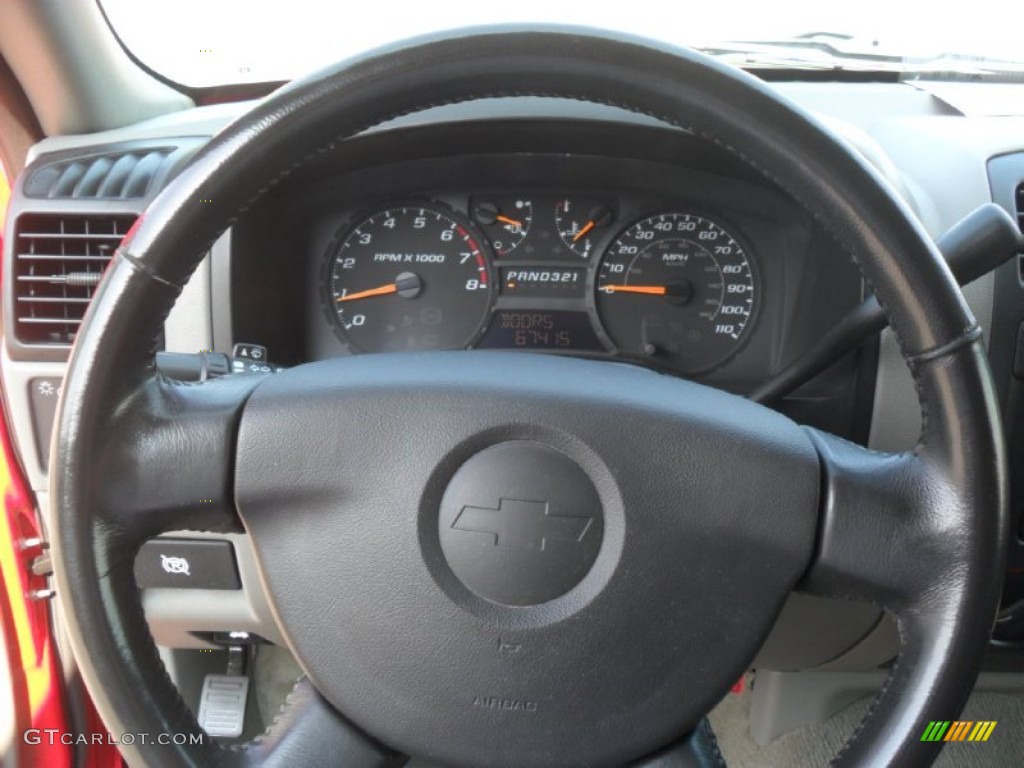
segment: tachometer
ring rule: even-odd
[[[612,342],[622,351],[656,358],[684,372],[695,373],[717,366],[737,351],[751,325],[759,299],[757,273],[747,253],[736,237],[720,224],[702,216],[672,212],[648,217],[627,228],[608,248],[600,264],[596,284],[596,309],[601,322]]]
[[[408,205],[384,209],[353,225],[330,256],[327,283],[329,308],[342,336],[355,348],[364,352],[462,348],[469,345],[479,334],[490,306],[492,281],[486,256],[468,226],[451,213],[428,206]]]

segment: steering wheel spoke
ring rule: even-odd
[[[168,530],[241,531],[241,527],[234,508],[233,471],[237,425],[243,405],[261,377],[235,376],[199,383],[180,383],[156,374],[142,381],[121,402],[101,432],[94,436],[94,467],[102,513],[108,524],[134,543]]]
[[[926,413],[930,417],[916,450],[895,454],[878,453],[815,430],[808,430],[821,458],[823,485],[821,519],[815,560],[799,588],[820,595],[869,601],[886,609],[897,622],[901,645],[887,681],[864,722],[838,758],[835,765],[901,764],[933,757],[942,745],[919,741],[929,719],[947,719],[962,708],[987,643],[995,611],[991,600],[978,600],[978,596],[999,594],[1006,528],[1000,432],[982,434],[961,414],[964,403],[982,404],[994,415],[994,400],[981,371],[986,367],[984,347],[966,333],[962,340],[938,352],[911,361]],[[951,668],[948,661],[955,652],[964,662]]]
[[[965,336],[963,341],[940,354],[913,361],[918,386],[928,417],[922,439],[913,451],[881,454],[812,428],[807,430],[820,455],[822,470],[821,516],[816,557],[804,581],[805,589],[833,596],[867,600],[893,611],[919,613],[935,608],[962,589],[978,590],[984,586],[998,586],[999,573],[986,573],[992,584],[970,584],[961,570],[965,558],[999,562],[1005,530],[1001,502],[1005,491],[1001,460],[1002,442],[998,432],[982,437],[961,412],[964,402],[980,402],[994,413],[994,400],[981,375],[963,375],[962,369],[983,369],[986,365],[982,343]]]
[[[940,487],[931,485],[927,464],[915,452],[883,453],[872,451],[825,432],[808,429],[822,462],[821,514],[815,560],[801,586],[805,590],[827,596],[863,600],[893,609],[920,598],[920,574],[931,560],[949,557],[929,529],[928,509]]]

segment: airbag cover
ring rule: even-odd
[[[377,355],[309,364],[270,377],[252,394],[241,420],[235,494],[285,636],[317,688],[339,711],[401,751],[454,765],[508,766],[622,765],[688,732],[750,662],[789,591],[810,562],[818,505],[818,458],[805,431],[781,415],[726,393],[628,366],[529,354],[455,352],[418,355]],[[484,565],[469,566],[458,548],[475,545]],[[532,521],[506,530],[502,510]],[[502,561],[502,532],[516,553]],[[540,578],[522,576],[533,566]]]

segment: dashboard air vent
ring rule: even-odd
[[[137,218],[132,215],[89,215],[25,214],[18,218],[15,229],[13,276],[15,336],[23,344],[71,344],[89,303],[106,267],[122,239]]]
[[[1024,233],[1024,181],[1016,186],[1014,199],[1015,203],[1016,219],[1018,224],[1018,228]],[[1018,254],[1018,277],[1022,284],[1024,284],[1024,254]]]
[[[175,151],[174,147],[166,147],[80,158],[52,163],[33,170],[28,177],[23,189],[24,196],[35,198],[64,199],[132,199],[145,197],[153,182],[162,171]]]

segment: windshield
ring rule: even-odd
[[[286,80],[386,43],[426,33],[467,26],[506,23],[550,23],[588,26],[640,35],[675,44],[706,48],[736,63],[751,67],[808,68],[969,76],[1010,72],[1018,82],[1024,72],[1024,54],[1019,39],[1024,9],[1006,0],[974,0],[958,5],[884,0],[858,0],[854,3],[831,3],[821,0],[765,2],[761,0],[711,0],[703,4],[662,0],[629,0],[617,4],[571,0],[517,0],[511,3],[484,3],[477,0],[445,0],[429,3],[335,3],[315,0],[101,0],[102,7],[124,44],[147,66],[172,81],[193,87]],[[768,45],[721,45],[725,43],[768,43]]]

